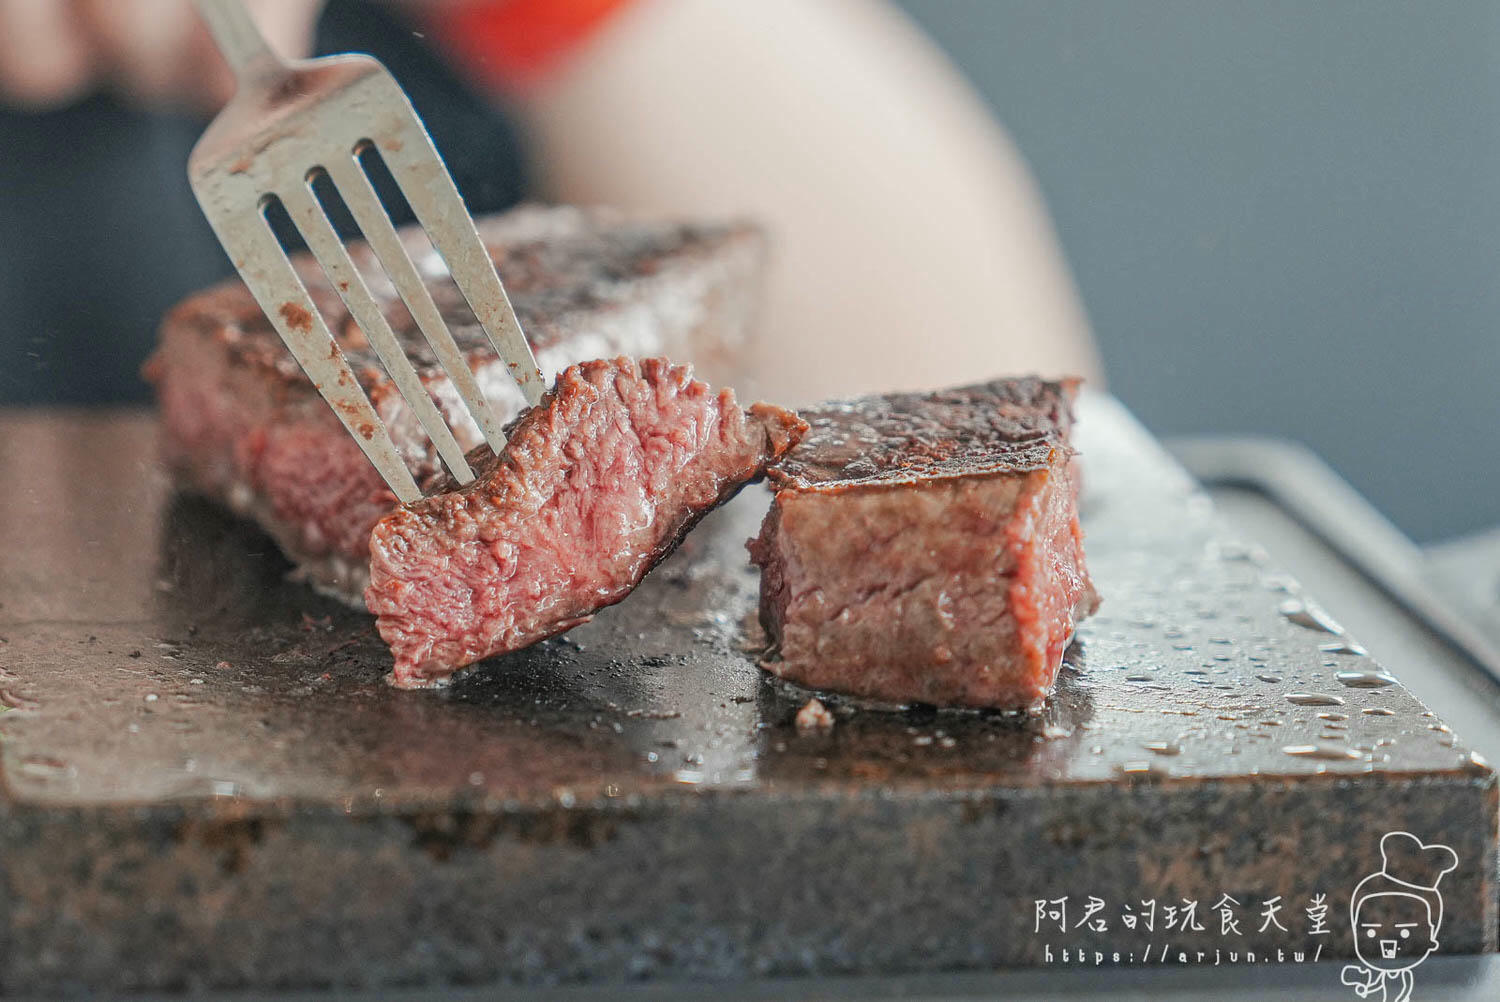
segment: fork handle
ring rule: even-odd
[[[240,0],[195,0],[198,11],[208,26],[219,49],[233,70],[238,80],[244,82],[278,72],[285,68],[285,63],[270,47]]]

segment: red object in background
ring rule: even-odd
[[[627,5],[631,0],[470,0],[445,6],[429,14],[431,30],[457,62],[484,85],[512,90],[533,81],[555,66],[565,54],[592,35],[608,17]]]

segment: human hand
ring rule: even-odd
[[[111,85],[133,100],[155,105],[180,105],[215,108],[233,93],[233,76],[218,53],[190,0],[0,0],[0,103],[43,109],[65,103],[100,85]],[[305,56],[311,48],[314,26],[324,0],[244,0],[253,17],[276,51],[289,58]]]

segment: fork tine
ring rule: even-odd
[[[422,497],[414,479],[323,320],[263,215],[252,210],[253,219],[231,220],[209,213],[209,220],[258,303],[310,379],[388,485],[402,502],[412,502]]]
[[[282,196],[283,204],[320,264],[381,359],[387,372],[433,442],[444,463],[460,484],[474,480],[463,451],[404,353],[387,320],[309,186],[291,188]]]
[[[387,166],[474,313],[495,350],[506,363],[530,405],[537,405],[546,386],[492,260],[452,179],[429,136],[413,113],[413,119],[395,141],[377,147]],[[515,360],[529,360],[525,365]]]
[[[501,423],[479,386],[477,380],[447,326],[423,279],[414,265],[363,168],[352,155],[348,159],[334,158],[325,167],[344,201],[380,262],[493,451],[499,454],[507,440]]]

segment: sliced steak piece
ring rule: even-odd
[[[146,369],[159,397],[165,455],[181,483],[259,521],[312,582],[357,604],[368,578],[368,541],[372,525],[397,502],[294,361],[243,285],[231,281],[185,300],[165,318],[158,348]],[[623,219],[606,213],[568,208],[528,207],[479,221],[480,231],[494,258],[541,367],[549,376],[577,361],[620,354],[662,354],[692,362],[710,378],[727,382],[742,374],[741,361],[759,288],[764,243],[758,230],[748,225],[695,225]],[[437,461],[423,432],[315,262],[303,256],[296,265],[360,380],[420,479],[437,471]],[[490,398],[509,421],[524,404],[438,258],[417,231],[403,235]],[[365,247],[350,247],[402,340],[466,449],[482,439],[401,302]]]
[[[1018,709],[1039,704],[1049,693],[1076,622],[1096,609],[1098,601],[1087,574],[1076,508],[1076,480],[1068,439],[1076,380],[1051,382],[1025,377],[924,394],[874,396],[801,411],[812,428],[769,475],[777,493],[759,536],[748,544],[753,562],[762,568],[760,619],[779,650],[764,665],[772,672],[805,685],[888,701]]]
[[[726,500],[789,448],[807,427],[795,414],[763,403],[742,411],[728,388],[717,392],[691,377],[691,369],[654,358],[638,363],[624,357],[570,366],[540,405],[521,416],[499,458],[474,453],[487,472],[468,486],[400,507],[380,520],[371,537],[371,581],[364,598],[395,658],[392,683],[407,688],[440,684],[457,669],[493,654],[516,650],[585,622],[598,610],[622,600],[704,514]]]

